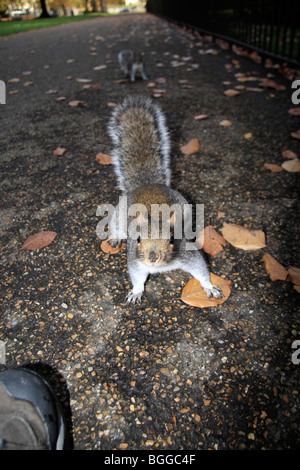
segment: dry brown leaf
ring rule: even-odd
[[[300,286],[300,268],[299,268],[292,267],[288,269],[288,273],[287,280],[293,283],[294,285],[299,286]]]
[[[34,251],[35,250],[40,249],[50,244],[55,238],[57,234],[56,232],[50,231],[42,231],[28,237],[24,243],[21,249],[26,250]]]
[[[95,156],[97,162],[102,165],[108,165],[113,164],[113,157],[107,154],[101,152],[97,154],[96,157]]]
[[[92,82],[92,79],[80,78],[76,78],[76,82],[81,83],[88,83]]]
[[[250,132],[246,133],[244,135],[245,140],[246,139],[251,139],[253,136],[254,135]]]
[[[155,88],[156,87],[156,83],[154,82],[148,82],[146,86],[148,88]]]
[[[222,120],[220,123],[221,126],[228,127],[232,125],[232,122],[229,120]]]
[[[53,155],[56,156],[61,156],[67,152],[68,151],[64,148],[58,147],[53,151]]]
[[[245,227],[234,224],[229,224],[225,223],[222,229],[222,233],[226,241],[235,247],[248,251],[261,249],[266,246],[265,243],[265,235],[263,231],[259,230],[251,230]]]
[[[199,281],[194,278],[189,281],[185,286],[182,291],[181,300],[185,303],[189,305],[201,308],[216,306],[221,304],[227,300],[231,292],[231,281],[215,275],[211,273],[211,282],[216,285],[221,289],[224,296],[220,299],[211,298],[211,299],[208,298],[206,293],[202,288]]]
[[[208,115],[206,114],[201,114],[194,116],[194,119],[197,120],[202,120],[208,118]]]
[[[294,159],[292,160],[288,160],[282,163],[282,168],[289,172],[300,172],[300,159]]]
[[[240,94],[240,92],[234,89],[229,89],[225,91],[224,90],[224,94],[229,97],[231,97],[236,96]]]
[[[32,86],[34,83],[31,81],[27,81],[25,82],[24,82],[23,86],[25,87]]]
[[[68,106],[75,107],[83,107],[87,105],[82,101],[80,100],[73,100],[68,103],[70,105]]]
[[[273,281],[277,280],[281,280],[285,281],[287,278],[288,272],[274,257],[267,253],[262,257],[262,261],[264,262],[266,270],[269,275],[271,280]]]
[[[273,172],[280,172],[282,171],[282,167],[280,165],[269,163],[265,163],[264,166],[264,168],[272,171]]]
[[[50,94],[48,95],[53,94],[59,93],[58,92],[58,90],[56,89],[48,89],[46,92],[45,90],[45,94]]]
[[[287,159],[295,159],[299,156],[296,153],[290,150],[286,150],[282,152],[283,157]]]
[[[300,116],[300,107],[295,107],[297,108],[293,108],[288,111],[289,113],[290,114],[296,116]]]
[[[111,102],[107,102],[106,105],[110,108],[112,109],[116,107],[117,105],[117,103]]]
[[[211,225],[208,225],[204,230],[204,242],[202,247],[203,251],[209,254],[214,257],[216,254],[222,251],[226,245],[226,241],[223,236],[218,233]]]
[[[107,68],[107,65],[103,64],[103,65],[96,66],[95,65],[94,70],[102,70]]]
[[[299,140],[300,138],[300,130],[298,130],[296,131],[291,133],[291,136],[294,138]]]
[[[108,239],[105,240],[103,240],[101,244],[101,249],[104,253],[111,254],[115,254],[119,252],[124,249],[125,245],[123,242],[119,248],[119,246],[113,247],[108,243]]]
[[[219,219],[225,216],[225,212],[224,212],[217,210],[217,219]]]
[[[266,78],[262,78],[264,79],[260,79],[260,86],[266,88],[270,88],[274,89],[278,91],[281,91],[286,89],[286,86],[278,84],[273,80]]]
[[[198,139],[199,138],[193,138],[186,144],[181,147],[181,152],[188,155],[196,153],[200,148],[200,143]]]
[[[20,82],[21,79],[18,77],[14,78],[12,78],[7,81],[7,83],[16,83]]]

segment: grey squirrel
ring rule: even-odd
[[[119,63],[123,71],[125,76],[129,75],[132,82],[135,81],[135,76],[137,72],[141,74],[143,80],[148,80],[145,70],[145,66],[143,60],[142,53],[135,53],[129,49],[125,49],[119,52],[118,57]]]
[[[161,216],[154,217],[149,225],[150,217],[154,212],[153,208],[155,204],[161,205],[166,203],[168,207],[176,204],[182,209],[187,202],[181,194],[170,187],[171,174],[169,165],[170,155],[170,139],[164,115],[159,106],[155,104],[148,98],[134,96],[127,98],[113,110],[108,128],[108,132],[114,144],[112,154],[119,187],[123,194],[127,196],[128,205],[139,204],[146,208],[147,212],[137,211],[134,216],[130,215],[118,205],[109,224],[109,243],[113,246],[120,245],[123,239],[127,239],[127,265],[129,274],[133,287],[126,298],[128,302],[140,301],[144,290],[144,285],[148,275],[170,271],[176,269],[181,269],[189,273],[198,280],[209,297],[221,298],[223,295],[219,287],[211,284],[209,272],[203,257],[198,250],[187,251],[188,240],[183,237],[179,239],[174,239],[174,229],[176,218],[176,211],[171,212],[168,222],[170,230],[167,236],[163,234],[161,230],[162,220]],[[127,229],[125,221],[135,221],[140,231],[137,237],[132,236]],[[159,233],[155,238],[151,237],[151,226],[155,221],[159,227]]]

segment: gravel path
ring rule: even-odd
[[[290,81],[273,68],[266,68],[247,57],[243,57],[150,15],[123,15],[97,19],[0,38],[0,77],[7,84],[7,104],[0,107],[1,159],[1,207],[0,211],[1,295],[0,340],[4,342],[7,367],[28,364],[45,374],[56,390],[67,414],[75,449],[166,449],[299,449],[299,366],[293,358],[293,342],[300,339],[299,318],[299,296],[291,282],[271,281],[261,260],[264,253],[271,253],[286,269],[299,266],[299,232],[298,173],[264,170],[264,162],[282,165],[282,152],[288,149],[300,154],[299,141],[290,134],[300,128],[300,118],[287,113],[292,107]],[[106,129],[111,110],[108,103],[117,103],[129,94],[151,95],[153,91],[144,81],[124,82],[117,61],[117,53],[124,47],[143,49],[150,82],[166,92],[157,100],[166,112],[172,140],[172,185],[184,194],[191,203],[205,203],[205,224],[210,223],[220,234],[224,223],[233,223],[265,231],[267,247],[263,250],[245,251],[228,244],[216,257],[208,257],[211,271],[232,281],[232,291],[228,300],[220,306],[203,309],[188,306],[180,300],[181,290],[190,277],[181,271],[149,278],[143,302],[137,306],[127,306],[124,300],[129,287],[126,271],[126,249],[115,255],[103,254],[95,231],[100,218],[96,216],[97,205],[107,202],[115,204],[119,196],[112,167],[100,165],[95,159],[97,152],[110,153],[111,145]],[[28,236],[44,230],[56,231],[57,236],[49,246],[35,251],[20,250]],[[196,136],[202,146],[196,154],[183,156],[179,148]],[[263,78],[272,80],[283,89],[261,87]],[[239,87],[237,96],[226,96],[223,91]],[[67,149],[63,155],[53,156],[57,147]],[[199,114],[207,114],[205,119],[193,119]],[[224,120],[232,122],[228,127],[219,124]]]

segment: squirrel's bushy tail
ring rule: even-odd
[[[142,185],[149,184],[163,184],[169,186],[171,174],[169,166],[170,154],[170,146],[169,133],[165,121],[165,117],[159,106],[153,103],[151,99],[137,96],[133,96],[125,99],[121,104],[114,108],[109,124],[108,130],[109,134],[113,141],[114,147],[112,154],[114,161],[115,171],[117,175],[120,189],[125,192],[131,191]]]

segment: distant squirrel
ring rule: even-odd
[[[175,204],[182,208],[187,202],[179,192],[170,188],[170,180],[171,174],[169,164],[170,145],[169,134],[165,121],[165,117],[160,108],[148,98],[132,96],[125,99],[123,103],[114,108],[109,124],[108,131],[114,143],[113,155],[115,172],[118,178],[119,187],[127,198],[129,206],[133,204],[142,204],[147,210],[146,215],[139,211],[133,216],[128,216],[127,211],[123,213],[118,205],[109,224],[109,243],[113,246],[119,245],[123,239],[127,239],[127,263],[129,275],[133,286],[127,297],[128,302],[140,301],[144,290],[144,285],[148,275],[170,271],[176,269],[181,269],[189,273],[200,282],[208,297],[220,298],[224,296],[218,286],[212,285],[209,272],[203,257],[198,250],[187,251],[187,238],[174,239],[174,231],[176,212],[171,213],[169,219],[169,232],[166,237],[161,230],[162,220],[159,216],[150,220],[153,211],[154,204],[171,206]],[[142,234],[137,237],[131,236],[125,228],[125,217],[127,222],[135,221]],[[152,239],[151,234],[151,224],[157,221],[159,228],[159,235]],[[141,230],[146,227],[143,235]]]
[[[119,52],[118,57],[119,63],[123,71],[125,76],[130,76],[130,79],[133,83],[135,80],[136,73],[139,73],[142,77],[143,80],[148,80],[145,70],[145,66],[143,61],[143,57],[141,53],[135,53],[129,49],[125,49]]]

